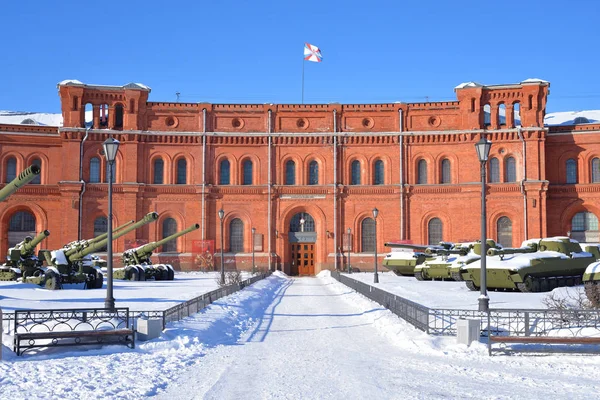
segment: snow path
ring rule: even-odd
[[[477,345],[468,350],[463,346],[453,345],[455,338],[432,338],[407,326],[380,306],[367,300],[329,278],[300,278],[286,281],[274,294],[273,302],[268,303],[263,315],[252,328],[243,333],[234,346],[218,346],[160,395],[161,399],[187,399],[196,398],[219,399],[257,398],[261,399],[284,398],[352,399],[357,398],[492,398],[555,398],[562,394],[570,399],[589,397],[589,392],[580,387],[596,388],[597,361],[585,373],[554,357],[543,375],[539,374],[539,361],[529,362],[527,358],[509,357],[510,367],[506,365],[507,357],[488,358],[484,345]],[[377,326],[379,322],[385,327],[391,319],[401,326],[402,332],[392,333]],[[452,351],[431,348],[445,342]]]
[[[432,337],[418,331],[386,310],[329,277],[289,279],[276,274],[214,303],[198,314],[175,323],[171,323],[159,339],[138,344],[134,352],[123,347],[109,346],[85,351],[57,349],[49,349],[37,355],[18,357],[7,348],[3,351],[6,361],[0,363],[0,399],[137,399],[156,396],[160,399],[366,399],[509,398],[547,399],[552,398],[586,399],[600,391],[600,355],[523,355],[488,357],[485,345],[477,343],[468,348],[457,344],[454,337]]]

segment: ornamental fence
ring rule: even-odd
[[[509,336],[589,336],[600,335],[600,310],[585,310],[579,309],[561,310],[539,309],[491,309],[489,313],[472,310],[446,309],[430,308],[344,275],[339,272],[332,272],[331,276],[338,281],[386,308],[418,329],[433,335],[450,336],[457,336],[457,322],[461,319],[475,319],[480,321],[481,336],[496,335]]]

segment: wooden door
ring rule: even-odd
[[[314,275],[314,243],[295,243],[291,245],[291,254],[292,258],[291,267],[291,275]]]

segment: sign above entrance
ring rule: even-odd
[[[292,243],[312,243],[316,242],[316,232],[289,232],[288,234],[289,242]]]
[[[282,194],[281,196],[280,194],[280,199],[322,199],[326,198],[326,195],[322,194]]]

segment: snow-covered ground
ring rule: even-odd
[[[173,281],[133,281],[113,280],[113,291],[117,307],[128,307],[133,311],[144,311],[163,310],[218,288],[217,280],[218,272],[203,273],[199,272],[177,273]],[[104,307],[104,300],[106,296],[106,279],[103,288],[87,290],[83,289],[83,284],[66,285],[63,290],[52,291],[44,289],[37,285],[6,281],[0,282],[0,307],[5,312],[9,312],[15,309],[40,309]]]
[[[432,308],[478,309],[478,303],[479,291],[472,291],[467,288],[464,282],[448,281],[418,281],[413,277],[398,276],[389,271],[379,273],[379,283],[373,286],[426,306]],[[544,309],[549,308],[543,303],[545,299],[553,293],[556,297],[561,298],[575,297],[576,293],[583,290],[583,285],[576,287],[555,289],[551,292],[533,293],[495,291],[488,291],[491,308]],[[373,272],[348,274],[348,277],[373,285],[374,275]]]
[[[593,355],[524,355],[488,357],[485,344],[458,345],[453,337],[432,337],[418,331],[383,308],[322,273],[319,277],[290,279],[279,272],[270,277],[216,302],[199,313],[176,323],[171,323],[160,338],[138,345],[135,350],[112,346],[84,351],[58,349],[17,358],[8,348],[4,348],[5,362],[0,362],[0,399],[137,399],[154,395],[162,399],[363,399],[367,398],[398,399],[477,398],[588,399],[600,390],[598,372],[600,357]],[[154,295],[163,297],[158,289]]]

